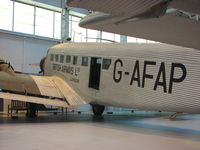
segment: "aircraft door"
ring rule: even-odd
[[[102,60],[101,58],[91,57],[90,71],[89,82],[89,88],[93,88],[94,89],[99,90],[100,81],[101,69]]]
[[[0,112],[4,111],[3,110],[4,100],[2,99],[0,99]]]

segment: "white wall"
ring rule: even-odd
[[[52,41],[37,39],[26,37],[19,36],[5,33],[0,33],[0,59],[2,59],[6,60],[11,63],[11,64],[17,72],[18,71],[29,73],[38,73],[39,70],[40,72],[40,68],[36,66],[31,66],[28,64],[39,63],[41,59],[45,56],[46,56],[46,53],[49,48],[54,45],[57,44],[56,42]]]

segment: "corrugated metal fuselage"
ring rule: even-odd
[[[200,51],[197,50],[163,44],[130,44],[108,43],[104,44],[80,43],[69,43],[65,44],[59,44],[49,49],[45,63],[45,75],[55,76],[59,76],[69,84],[86,102],[104,105],[151,110],[155,110],[179,112],[200,113],[200,79]],[[83,65],[82,62],[85,56],[88,58],[88,65]],[[74,56],[78,56],[77,63],[75,66],[73,63]],[[110,60],[110,66],[103,67],[106,63],[105,59]],[[71,56],[71,61],[67,63],[66,60],[67,55]],[[56,60],[51,60],[51,55],[59,58]],[[64,61],[60,58],[64,56]]]

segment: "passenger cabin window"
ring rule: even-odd
[[[111,62],[111,59],[103,59],[103,62],[102,69],[108,70],[110,66]]]
[[[79,56],[74,56],[73,59],[73,65],[77,65],[78,57]]]
[[[82,66],[88,66],[88,57],[82,57]]]
[[[67,55],[66,58],[66,63],[70,63],[71,61],[71,56]]]
[[[102,59],[100,58],[99,57],[96,61],[97,64],[102,64]]]
[[[64,55],[60,55],[60,62],[63,63],[64,61]]]
[[[57,55],[55,55],[55,61],[58,62],[59,56]]]
[[[52,53],[50,56],[50,61],[54,61],[54,55]]]

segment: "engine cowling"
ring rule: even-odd
[[[14,73],[14,68],[9,64],[11,63],[8,63],[4,60],[0,59],[0,71],[9,72],[10,73]]]

